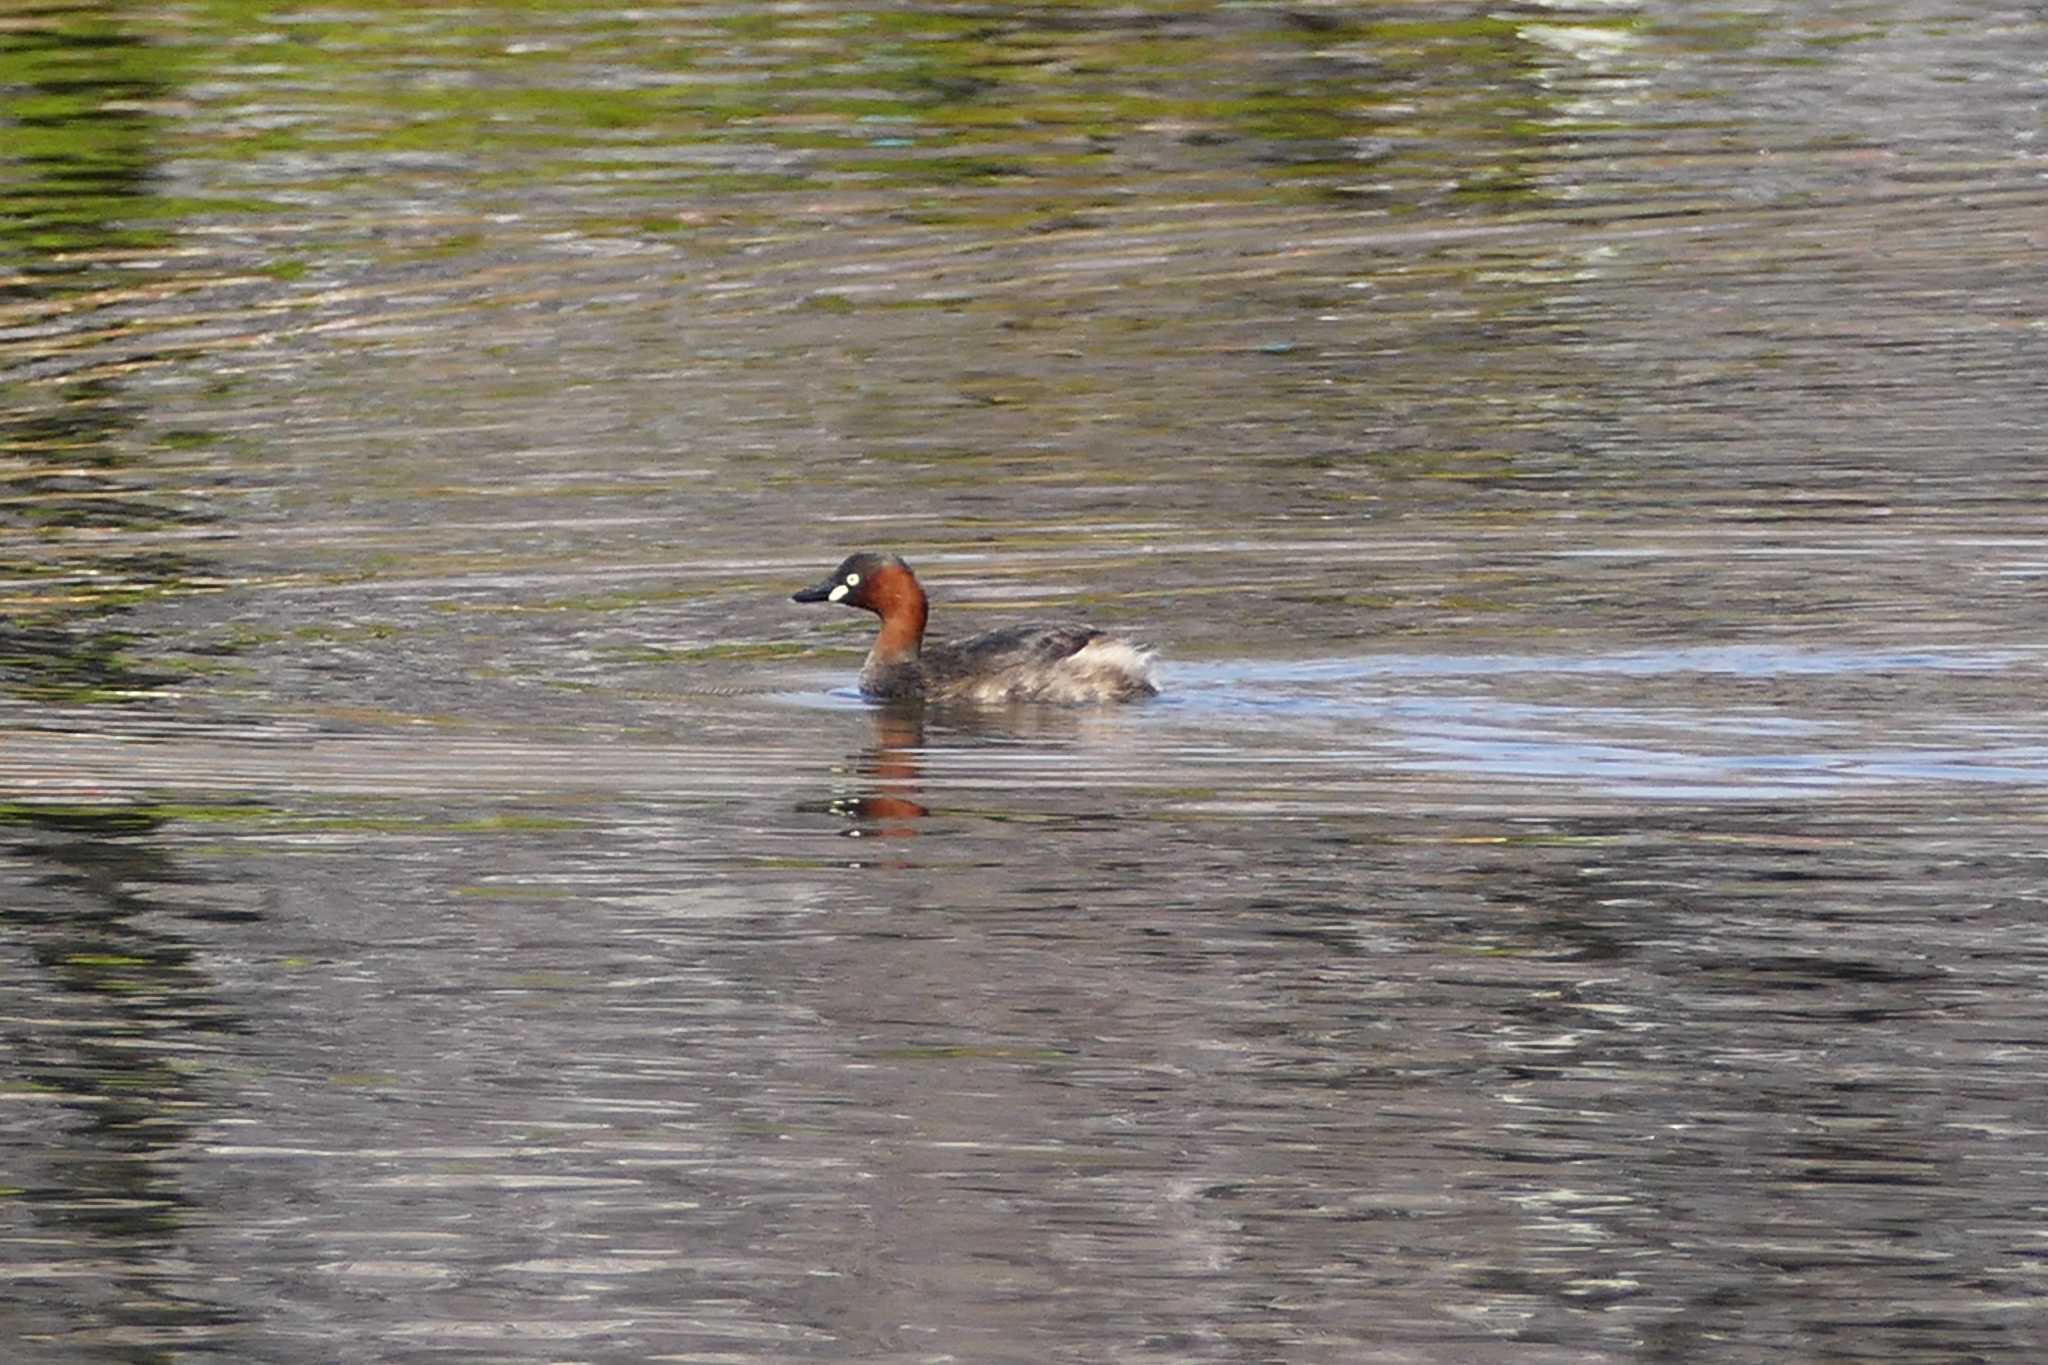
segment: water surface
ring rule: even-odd
[[[2037,1360],[2047,1343],[2044,864],[2043,178],[2040,15],[1918,6],[841,6],[37,9],[0,36],[0,813],[2,817],[0,1319],[24,1362],[378,1361]],[[899,550],[934,590],[936,629],[1080,614],[1159,646],[1168,690],[1142,708],[897,713],[850,694],[869,622],[786,599],[854,548]]]

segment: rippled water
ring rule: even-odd
[[[850,5],[32,9],[0,25],[0,1022],[0,1329],[15,1361],[2035,1361],[2048,1346],[2048,819],[2048,478],[2042,473],[2048,22],[2028,7],[1803,6]],[[937,630],[1080,614],[1160,647],[1167,694],[1140,708],[898,713],[851,694],[869,622],[786,599],[853,548],[899,549],[933,587]]]

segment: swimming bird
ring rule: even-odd
[[[849,556],[828,577],[791,595],[797,603],[834,602],[876,613],[881,629],[858,677],[862,695],[874,700],[923,700],[988,704],[1019,702],[1093,703],[1135,701],[1158,694],[1152,668],[1154,651],[1090,625],[1075,623],[1031,623],[988,631],[951,642],[926,644],[924,637],[930,601],[909,565],[893,554],[864,552]]]

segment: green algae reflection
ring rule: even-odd
[[[121,263],[168,242],[166,222],[186,209],[157,198],[163,133],[155,108],[181,81],[182,54],[125,24],[117,11],[50,9],[26,13],[0,31],[0,110],[6,135],[0,146],[0,280],[9,323],[28,326],[20,339],[0,340],[0,580],[0,689],[28,699],[75,704],[126,700],[177,676],[148,662],[148,643],[115,619],[137,604],[180,589],[199,572],[191,558],[126,536],[190,524],[198,515],[189,500],[170,490],[136,437],[141,407],[109,376],[75,373],[92,343],[119,328],[105,316],[139,296]],[[172,436],[173,447],[188,449],[207,435],[187,429]]]

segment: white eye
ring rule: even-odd
[[[861,581],[861,575],[856,572],[847,574],[844,582],[847,587],[854,587],[859,585]]]
[[[843,583],[833,587],[828,594],[828,600],[836,603],[843,599],[849,592],[848,586]]]

